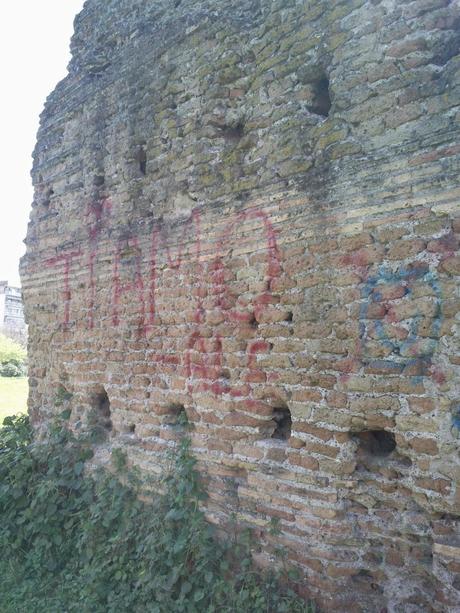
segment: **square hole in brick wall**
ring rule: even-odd
[[[104,387],[100,386],[94,393],[91,398],[92,415],[90,421],[96,426],[108,432],[112,432],[112,426],[110,402],[107,392]]]
[[[331,107],[331,102],[329,86],[329,80],[325,75],[314,82],[314,89],[315,95],[313,104],[311,108],[312,112],[325,118],[329,116],[330,111]]]
[[[177,403],[174,403],[168,406],[168,412],[163,421],[165,425],[182,427],[188,425],[188,419],[185,407],[181,404]]]
[[[287,406],[274,407],[273,420],[275,427],[271,437],[273,439],[284,441],[288,440],[291,436],[292,422],[291,412]]]
[[[144,148],[145,147],[140,147],[137,151],[135,157],[136,160],[138,164],[141,175],[145,176],[147,173],[147,154]]]
[[[379,430],[368,430],[355,433],[352,434],[352,438],[358,443],[357,453],[372,456],[383,457],[388,456],[396,449],[396,443],[394,434],[385,430]]]

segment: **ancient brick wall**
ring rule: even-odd
[[[179,417],[184,411],[192,427],[193,450],[210,492],[207,509],[209,520],[225,526],[233,514],[258,530],[258,561],[269,564],[273,545],[281,543],[305,577],[305,587],[326,611],[455,612],[460,606],[459,319],[459,102],[460,96],[459,3],[447,0],[346,0],[342,1],[248,0],[88,0],[76,23],[69,74],[50,96],[42,117],[33,170],[35,194],[22,273],[30,340],[30,413],[38,425],[68,406],[75,429],[93,420],[108,432],[96,455],[101,463],[114,445],[124,447],[132,461],[153,474],[161,473],[166,451],[182,434]],[[270,536],[270,518],[279,519],[280,536]]]

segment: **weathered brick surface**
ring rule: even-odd
[[[144,470],[160,474],[166,451],[182,433],[176,421],[183,406],[193,427],[193,449],[211,495],[206,507],[210,521],[225,525],[232,513],[258,530],[262,562],[275,543],[282,544],[305,575],[305,589],[328,611],[458,611],[460,606],[460,516],[458,283],[459,267],[459,3],[447,0],[248,1],[88,0],[76,23],[70,72],[46,102],[34,158],[35,195],[22,274],[30,338],[30,412],[38,425],[63,409],[56,399],[62,386],[70,393],[71,422],[76,428],[100,408],[105,391],[110,402],[112,429],[96,455],[102,462],[109,448],[121,445]],[[291,411],[292,437],[276,440],[274,415]],[[279,518],[280,536],[269,535],[269,518]]]

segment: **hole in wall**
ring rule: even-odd
[[[188,424],[188,419],[186,411],[184,405],[178,403],[174,403],[168,406],[168,414],[165,420],[165,425],[174,426],[184,426]]]
[[[358,453],[364,454],[371,456],[383,457],[388,456],[395,450],[396,446],[395,437],[393,433],[383,430],[369,430],[356,433],[352,433],[352,437],[358,444]]]
[[[331,107],[330,86],[329,79],[324,75],[313,83],[314,97],[313,101],[309,109],[312,112],[325,118],[329,116]]]
[[[94,186],[99,187],[103,186],[105,183],[105,176],[103,175],[95,175],[93,181]]]
[[[54,190],[51,188],[49,189],[48,189],[43,199],[42,203],[45,208],[49,208],[51,201],[51,199],[54,194]]]
[[[233,126],[224,126],[221,128],[222,136],[226,139],[230,141],[234,141],[239,140],[243,137],[244,133],[244,123],[240,122]]]
[[[145,149],[142,147],[140,147],[137,152],[135,157],[137,162],[138,162],[139,168],[140,173],[145,176],[146,175],[147,165],[147,155]]]
[[[458,55],[460,47],[460,18],[458,17],[453,21],[451,34],[447,40],[443,40],[442,43],[435,46],[435,53],[430,63],[438,67],[444,67],[449,61],[451,59]]]
[[[458,517],[459,516],[448,513],[435,513],[435,515],[434,516],[436,520],[455,523],[458,521]]]
[[[136,425],[134,424],[130,424],[128,427],[128,432],[132,434],[134,434],[136,430]]]
[[[372,572],[366,569],[360,569],[359,572],[351,577],[352,582],[356,584],[361,584],[363,587],[369,585],[371,589],[380,593],[383,593],[383,588],[375,582],[375,578]]]
[[[273,421],[275,424],[275,428],[271,436],[272,439],[283,440],[287,440],[291,437],[292,421],[291,412],[287,406],[274,407],[273,417]]]
[[[111,412],[110,405],[110,401],[106,391],[103,387],[93,395],[91,403],[94,413],[94,417],[95,425],[99,426],[109,433],[112,429]]]
[[[290,322],[294,321],[293,320],[293,312],[289,311],[291,312],[288,312],[286,316],[285,321]]]

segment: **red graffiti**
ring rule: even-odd
[[[190,337],[187,344],[187,350],[185,354],[185,369],[186,375],[189,380],[198,379],[204,380],[204,390],[220,389],[222,394],[230,390],[230,386],[218,382],[222,375],[222,363],[223,359],[222,340],[219,335],[211,339],[206,339],[200,336],[199,332],[194,332]],[[193,392],[193,385],[189,382],[188,386],[189,392]]]
[[[95,201],[89,203],[85,214],[88,219],[89,253],[88,267],[89,271],[89,292],[88,325],[89,329],[93,329],[94,325],[94,311],[96,294],[95,267],[98,255],[98,246],[100,235],[104,227],[104,218],[109,218],[111,211],[111,203],[109,199],[104,199]]]
[[[429,374],[438,385],[442,385],[446,382],[447,378],[445,373],[437,366],[432,365],[429,369]]]
[[[156,294],[157,272],[157,255],[159,246],[160,234],[158,228],[155,228],[152,233],[150,260],[150,272],[149,295],[149,326],[153,326],[155,322],[156,310]]]
[[[137,295],[139,310],[137,313],[139,318],[138,331],[139,335],[145,335],[145,311],[144,284],[141,265],[142,263],[142,253],[139,247],[138,239],[134,237],[124,240],[120,240],[118,244],[114,260],[113,275],[112,279],[113,285],[112,322],[115,327],[120,324],[119,309],[121,297],[125,294],[132,294],[134,291]],[[122,280],[120,269],[122,264],[122,260],[134,260],[135,264],[134,280],[128,282]]]
[[[273,303],[272,284],[281,273],[280,258],[275,231],[266,213],[258,209],[239,213],[223,229],[214,255],[205,254],[210,259],[205,267],[202,246],[201,215],[196,208],[181,229],[176,249],[171,246],[162,226],[157,224],[152,230],[149,256],[145,259],[138,237],[120,238],[117,242],[113,253],[111,316],[113,326],[120,326],[122,316],[130,322],[135,321],[139,335],[143,336],[158,323],[157,302],[160,269],[166,264],[169,270],[177,273],[178,282],[190,288],[190,298],[193,302],[193,328],[185,344],[185,352],[181,355],[157,354],[156,362],[183,367],[190,391],[200,388],[218,395],[227,394],[237,398],[248,393],[247,385],[265,379],[264,373],[258,369],[256,354],[270,351],[270,345],[261,340],[254,339],[248,344],[246,374],[238,385],[231,384],[224,372],[224,355],[222,338],[218,330],[218,325],[246,326],[248,340],[257,335],[255,321],[268,304]],[[238,298],[231,293],[229,283],[233,277],[226,259],[241,242],[241,230],[246,222],[254,221],[264,235],[260,245],[260,261],[263,268],[261,290],[248,302],[238,303]],[[101,236],[111,215],[111,204],[108,198],[89,203],[86,210],[89,250],[87,258],[88,274],[88,328],[93,329],[96,298],[96,282]],[[69,324],[71,299],[70,272],[73,259],[82,253],[79,251],[61,255],[48,261],[47,265],[64,264],[64,324]],[[144,261],[148,261],[148,281],[144,276]],[[126,307],[122,309],[122,300]]]
[[[258,383],[266,381],[266,374],[262,369],[258,368],[257,361],[257,354],[267,354],[271,349],[271,344],[262,340],[258,340],[248,344],[247,352],[248,354],[248,371],[244,380],[249,383]]]
[[[169,268],[175,269],[179,269],[182,265],[184,258],[184,246],[186,242],[187,236],[195,241],[195,259],[198,277],[201,277],[201,234],[200,227],[201,221],[199,209],[194,209],[190,217],[184,225],[179,243],[176,257],[172,257],[172,251],[171,247],[167,245],[167,240],[164,234],[163,227],[157,225],[153,228],[151,240],[150,257],[149,294],[148,300],[149,306],[148,327],[154,326],[156,317],[156,306],[157,272],[159,255],[161,250],[166,254],[166,258]],[[201,319],[202,307],[199,296],[199,303],[197,307],[195,319],[199,323]]]
[[[252,369],[256,368],[257,363],[257,359],[256,357],[258,353],[265,353],[270,352],[271,346],[268,342],[259,340],[248,345],[248,368]]]
[[[63,324],[66,328],[70,322],[70,312],[72,296],[70,281],[70,271],[73,259],[81,255],[81,250],[69,252],[56,256],[45,261],[45,267],[55,267],[63,265],[63,274],[64,286],[63,295],[64,309]]]
[[[221,315],[223,323],[250,324],[262,313],[266,305],[272,303],[271,285],[281,272],[280,257],[274,229],[266,213],[257,209],[256,210],[239,213],[224,229],[218,244],[218,251],[210,266],[209,279],[211,283],[210,291],[214,310],[217,315]],[[236,233],[247,220],[257,220],[262,222],[266,240],[261,244],[266,252],[267,263],[264,277],[265,288],[244,311],[234,305],[226,281],[226,270],[224,262],[224,254],[228,252],[236,241]],[[194,331],[190,338],[186,353],[186,374],[189,380],[199,378],[209,381],[204,386],[216,395],[229,394],[238,398],[243,392],[239,389],[233,389],[229,383],[220,381],[224,357],[220,336],[217,334],[208,339],[200,335],[199,331]],[[248,371],[245,377],[245,383],[255,383],[267,380],[265,373],[257,369],[256,353],[270,351],[270,345],[262,341],[255,341],[248,346]],[[202,301],[198,302],[195,319],[196,323],[203,323]],[[206,350],[211,340],[211,351]],[[193,364],[192,357],[199,362]],[[198,241],[197,253],[200,252]]]
[[[276,237],[276,233],[268,216],[264,211],[257,209],[249,211],[240,212],[233,221],[225,227],[219,242],[219,250],[221,255],[225,251],[225,246],[234,238],[235,230],[239,228],[248,220],[260,220],[263,224],[265,236],[265,242],[264,247],[267,253],[267,266],[265,276],[265,290],[254,298],[253,307],[256,318],[264,308],[266,304],[270,304],[272,294],[271,289],[273,282],[279,275],[281,271],[280,256]],[[216,305],[222,308],[226,308],[225,299],[228,295],[227,292],[228,288],[223,281],[223,273],[224,267],[222,261],[222,256],[218,254],[215,264],[215,269],[221,273],[216,276],[217,285],[215,294],[219,297]],[[241,317],[246,317],[239,312],[233,312],[229,316],[236,321]]]

